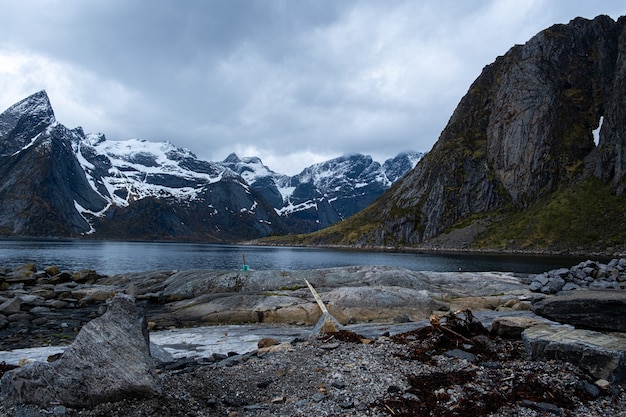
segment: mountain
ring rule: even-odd
[[[241,177],[221,165],[199,160],[190,152],[165,143],[159,144],[135,140],[119,142],[107,141],[104,135],[87,135],[79,128],[70,130],[56,121],[47,94],[41,91],[19,102],[0,115],[0,234],[8,236],[73,237],[89,235],[93,238],[228,241],[283,232],[282,222],[273,208],[244,182]]]
[[[387,246],[502,248],[514,250],[608,250],[622,248],[626,233],[626,105],[626,18],[622,17],[615,21],[606,15],[591,20],[577,18],[566,24],[555,25],[539,33],[523,45],[516,45],[485,68],[461,100],[434,146],[409,174],[396,183],[372,205],[352,218],[318,233],[308,242]]]
[[[342,190],[346,194],[354,197],[358,204],[341,206],[343,211],[339,214],[328,203],[329,190],[310,185],[311,196],[307,195],[307,182],[270,171],[257,157],[240,159],[234,154],[222,162],[210,162],[201,160],[188,150],[176,147],[168,142],[158,143],[140,140],[110,141],[102,134],[85,134],[81,128],[69,129],[57,122],[47,94],[42,90],[12,106],[0,115],[0,236],[75,237],[88,236],[92,238],[231,242],[287,233],[301,233],[314,230],[337,221],[363,207],[365,192],[349,190],[349,184],[364,190],[372,189],[368,198],[374,198],[385,190],[374,176],[365,177],[359,172],[348,179]],[[345,172],[328,168],[324,173],[336,183]],[[400,174],[412,167],[403,160],[390,167]],[[342,167],[347,175],[359,170],[346,162]],[[318,171],[307,167],[308,181],[313,181]],[[337,201],[347,198],[335,189],[331,197]],[[355,161],[369,158],[368,165],[377,166],[369,157],[354,157]],[[299,202],[295,207],[291,204],[297,197]],[[323,209],[304,209],[306,205]],[[416,156],[407,153],[409,161]]]
[[[412,169],[424,154],[419,152],[406,152],[387,160],[382,164],[372,160],[370,156],[359,154],[346,155],[305,168],[301,173],[291,176],[275,173],[263,164],[259,158],[240,158],[235,154],[230,155],[221,163],[241,175],[251,186],[265,197],[276,209],[286,223],[289,230],[294,233],[304,233],[318,230],[340,221],[367,207],[396,181]]]

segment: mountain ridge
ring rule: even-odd
[[[190,151],[166,142],[153,142],[136,139],[109,142],[103,134],[85,134],[82,128],[68,129],[56,120],[47,93],[42,90],[15,104],[0,115],[0,216],[0,236],[78,237],[165,240],[190,240],[232,242],[279,234],[309,232],[343,219],[328,200],[327,191],[288,185],[294,178],[269,170],[258,157],[240,158],[233,154],[221,162],[202,161]],[[300,198],[300,207],[291,206],[291,194],[283,196],[277,188],[273,201],[264,183],[280,186],[283,194],[292,188]],[[373,199],[385,190],[375,186],[366,198]],[[351,162],[368,158],[362,155]],[[331,176],[341,175],[336,170]]]

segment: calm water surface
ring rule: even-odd
[[[243,263],[242,253],[251,268],[258,270],[292,270],[361,265],[381,265],[402,267],[413,270],[432,271],[501,271],[523,273],[539,273],[561,267],[570,267],[586,259],[569,257],[546,257],[499,255],[417,254],[378,252],[330,249],[250,246],[183,243],[159,243],[103,241],[58,241],[0,240],[0,265],[12,267],[32,261],[40,269],[54,264],[65,270],[93,269],[102,274],[110,275],[121,273],[158,270],[199,269],[240,269]]]

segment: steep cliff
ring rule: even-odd
[[[89,211],[101,211],[106,205],[106,201],[92,189],[74,155],[71,140],[78,132],[72,131],[57,123],[45,92],[40,92],[14,105],[0,116],[0,233],[28,236],[66,236],[76,233],[87,233],[90,229],[90,225],[76,209],[77,204]]]
[[[485,68],[462,99],[433,148],[408,175],[394,185],[370,207],[344,224],[317,236],[318,241],[338,241],[368,245],[420,245],[464,222],[503,210],[522,212],[563,187],[572,187],[591,176],[601,179],[616,196],[626,191],[626,86],[623,81],[626,74],[626,18],[620,18],[617,22],[604,15],[591,20],[577,18],[566,24],[555,25],[539,33],[523,45],[517,45]],[[602,119],[598,144],[594,143],[593,131],[599,127]]]

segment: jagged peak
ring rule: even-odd
[[[242,158],[242,162],[243,162],[247,164],[259,165],[263,166],[263,162],[262,161],[259,157],[253,156],[251,157],[246,157]]]
[[[223,161],[225,163],[240,163],[241,161],[241,160],[236,153],[232,152],[234,153],[229,154]]]
[[[54,122],[54,113],[48,96],[45,90],[41,90],[18,102],[7,109],[5,113],[10,113],[14,115],[21,114],[36,115],[44,118],[48,118],[50,123]]]

